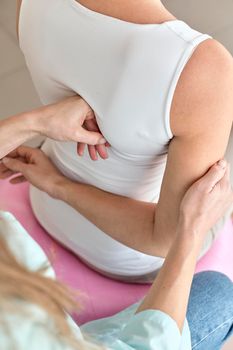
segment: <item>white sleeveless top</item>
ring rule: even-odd
[[[77,156],[76,143],[70,142],[58,142],[48,139],[43,147],[44,150],[63,173],[74,180],[90,184],[106,191],[143,201],[155,203],[158,199],[166,162],[169,143],[173,136],[170,126],[170,109],[176,85],[185,66],[198,44],[212,37],[194,30],[181,20],[174,20],[158,24],[135,24],[98,13],[88,9],[74,0],[23,0],[21,9],[19,26],[20,46],[25,56],[26,62],[36,88],[43,104],[48,104],[78,93],[87,101],[94,111],[100,130],[111,146],[108,150],[109,158],[105,160],[92,161],[89,157],[87,150],[83,157]],[[163,260],[149,256],[128,248],[109,237],[86,219],[67,205],[51,198],[37,189],[31,188],[32,205],[36,216],[49,233],[90,263],[98,268],[108,272],[124,275],[139,275],[153,271]]]

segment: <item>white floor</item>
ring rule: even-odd
[[[29,110],[40,105],[40,102],[34,88],[30,77],[26,69],[23,56],[19,49],[15,33],[15,0],[0,0],[0,94],[0,119],[17,113],[24,110]],[[233,52],[233,0],[164,0],[163,3],[176,17],[185,21],[194,28],[204,33],[208,33],[225,45],[232,54]],[[224,347],[224,350],[233,350],[233,338],[230,343]],[[233,158],[233,152],[228,157]],[[233,148],[233,138],[232,140],[232,150]]]

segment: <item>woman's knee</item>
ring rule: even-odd
[[[193,281],[188,308],[187,317],[191,332],[192,344],[203,344],[209,340],[220,344],[229,336],[232,331],[233,315],[233,283],[228,277],[221,273],[212,271],[202,272],[195,275]]]
[[[225,296],[229,295],[233,296],[233,283],[228,276],[220,272],[214,271],[204,271],[194,275],[193,282],[192,286],[196,289],[205,286],[211,295],[215,296],[224,294]]]
[[[231,280],[227,276],[222,273],[213,271],[205,271],[195,275],[193,281],[190,296],[190,303],[189,307],[195,307],[196,305],[200,305],[204,306],[207,304],[215,305],[214,309],[220,309],[224,307],[224,305],[229,308],[229,312],[233,313],[233,284]]]

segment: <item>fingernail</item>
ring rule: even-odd
[[[105,144],[107,142],[105,138],[101,138],[103,139],[100,139],[99,144]]]

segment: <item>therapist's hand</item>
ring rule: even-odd
[[[108,158],[107,149],[109,145],[102,135],[97,123],[95,115],[91,108],[80,96],[76,95],[50,105],[44,106],[39,109],[37,115],[37,127],[35,128],[39,129],[41,134],[53,139],[60,141],[73,141],[78,143],[77,150],[78,154],[82,155],[86,144],[88,145],[89,155],[92,160],[98,160],[97,152],[103,160],[104,159]],[[34,111],[35,115],[36,111]]]
[[[17,175],[9,181],[13,184],[21,183],[27,180],[33,185],[42,191],[47,192],[51,197],[55,196],[55,191],[58,185],[62,184],[64,182],[69,181],[55,166],[47,156],[41,150],[32,148],[31,147],[21,146],[6,157],[2,161],[4,165],[7,169],[7,173],[4,178],[8,178],[13,175]]]
[[[55,140],[62,141],[71,141],[75,142],[79,145],[85,144],[89,145],[89,154],[92,160],[97,160],[97,154],[104,159],[108,158],[107,149],[109,145],[99,129],[95,115],[88,103],[79,96],[75,95],[49,105],[43,106],[27,112],[23,112],[16,115],[11,116],[0,121],[0,159],[2,158],[21,145],[37,136],[42,135]],[[6,169],[0,165],[0,177]],[[81,146],[81,154],[83,150],[83,146]]]
[[[191,235],[201,241],[209,230],[222,216],[233,203],[233,193],[230,178],[230,164],[223,160],[213,165],[207,172],[207,173],[192,185],[188,190],[184,196],[180,206],[180,211],[178,228],[181,229],[180,232],[188,232],[189,237]]]
[[[86,147],[86,145],[88,150],[90,158],[93,160],[98,160],[98,154],[99,154],[101,158],[106,159],[108,158],[108,155],[106,147],[110,147],[110,145],[107,141],[105,145],[87,145],[89,144],[79,142],[77,147],[77,151],[80,156],[82,156],[85,150]],[[86,130],[91,131],[100,132],[96,119],[96,118],[92,119],[89,119],[85,121],[83,126],[84,126]]]

